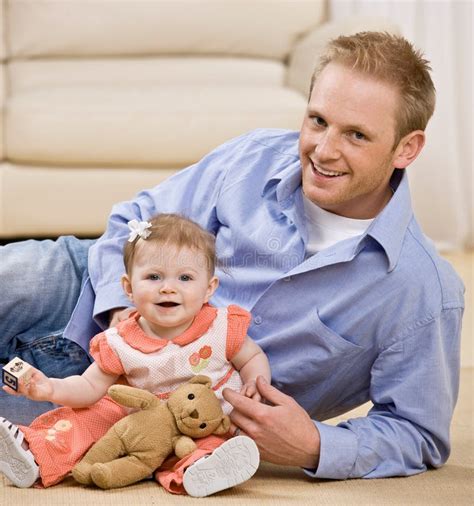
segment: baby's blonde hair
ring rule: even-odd
[[[126,241],[123,257],[126,272],[129,276],[131,273],[137,246],[141,241],[146,241],[147,244],[153,244],[157,246],[170,245],[179,249],[186,247],[197,252],[202,252],[206,261],[206,267],[211,278],[214,274],[217,261],[215,247],[215,239],[213,235],[194,222],[180,215],[171,213],[162,213],[150,219],[151,226],[148,230],[152,233],[145,239],[138,238],[131,242]]]
[[[392,85],[399,91],[401,102],[397,112],[397,126],[395,147],[406,134],[416,130],[425,130],[426,126],[434,111],[435,105],[435,88],[430,75],[431,67],[420,51],[415,49],[405,38],[385,32],[362,32],[349,36],[341,36],[329,42],[326,52],[321,56],[312,77],[310,87],[310,95],[318,77],[327,65],[332,62],[341,64],[364,74]]]

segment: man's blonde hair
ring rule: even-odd
[[[186,247],[197,252],[203,253],[206,263],[205,267],[208,271],[210,278],[214,275],[217,262],[215,244],[215,237],[196,223],[181,215],[170,213],[162,213],[150,219],[151,227],[149,229],[151,233],[146,239],[137,238],[132,242],[126,242],[124,248],[124,253],[123,257],[126,273],[130,276],[137,247],[143,240],[148,244],[152,244],[158,247],[171,245],[179,249]]]
[[[434,111],[435,103],[435,88],[430,75],[431,67],[420,51],[416,49],[405,38],[385,32],[361,32],[350,36],[341,36],[329,42],[326,52],[320,58],[311,80],[310,94],[319,75],[328,64],[332,62],[341,64],[364,74],[392,85],[399,91],[401,103],[397,111],[397,128],[395,146],[407,134],[416,130],[425,130],[426,126]]]

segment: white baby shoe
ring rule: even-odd
[[[235,486],[247,480],[254,475],[258,468],[260,459],[257,446],[253,440],[246,436],[237,436],[226,441],[210,454],[197,461],[186,469],[183,478],[183,485],[188,495],[195,497],[205,497],[215,493]]]
[[[31,487],[39,477],[39,469],[30,450],[26,450],[22,445],[24,439],[24,435],[18,427],[4,418],[0,418],[0,472],[4,474],[16,487],[25,488]]]

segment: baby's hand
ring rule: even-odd
[[[245,395],[245,396],[253,399],[259,402],[262,400],[260,393],[258,391],[255,380],[251,380],[244,384],[240,390],[240,394]]]
[[[36,401],[47,401],[51,399],[54,388],[51,380],[36,368],[32,368],[33,370],[31,376],[26,383],[24,379],[20,379],[18,387],[18,392],[7,386],[2,387],[5,392],[11,395],[18,396],[23,396]]]

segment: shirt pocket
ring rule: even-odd
[[[301,394],[310,389],[324,389],[324,385],[337,383],[357,364],[357,360],[364,348],[346,339],[322,322],[317,311],[313,309],[307,321],[308,326],[299,336],[295,336],[295,341],[291,353],[287,354],[288,360],[277,373],[275,379],[275,386],[282,388],[288,394]]]
[[[362,347],[341,336],[322,322],[316,309],[314,310],[311,315],[312,322],[311,333],[314,337],[314,344],[321,350],[321,358],[326,357],[330,359],[342,353],[345,354],[350,354],[358,352],[363,349]]]

